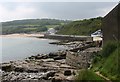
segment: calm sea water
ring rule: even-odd
[[[3,37],[1,38],[0,36],[0,48],[1,50],[0,55],[0,59],[1,57],[0,62],[2,59],[2,62],[7,62],[13,60],[19,60],[23,59],[32,55],[42,54],[46,54],[50,52],[54,52],[54,51],[66,49],[62,46],[52,45],[48,43],[51,42],[55,41],[56,40],[42,39],[36,38],[24,37],[20,38],[22,37]]]

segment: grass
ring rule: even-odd
[[[108,42],[103,48],[103,49],[99,54],[99,55],[95,57],[93,64],[93,66],[92,70],[94,71],[98,71],[103,75],[107,77],[112,80],[120,80],[120,70],[119,72],[120,68],[120,63],[119,65],[120,57],[120,42]],[[97,61],[95,60],[100,59]]]
[[[61,29],[57,32],[58,34],[69,35],[89,35],[99,29],[101,29],[102,19],[103,18],[99,17],[97,18],[93,18],[89,19],[79,20],[71,22],[68,24],[63,25],[62,29]]]
[[[104,82],[104,79],[103,79],[92,71],[90,70],[84,70],[86,69],[80,71],[78,76],[76,78],[76,82],[85,82],[83,81],[88,82],[93,82],[97,81]]]
[[[102,67],[100,70],[100,72],[112,80],[118,80],[118,79],[120,80],[119,78],[120,78],[119,75],[120,75],[120,72],[119,71],[120,69],[119,68],[120,66],[119,66],[119,60],[118,60],[118,57],[120,56],[120,48],[118,48],[113,53],[111,53],[111,55],[105,61]],[[118,77],[119,77],[119,78]]]

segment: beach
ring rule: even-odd
[[[44,34],[33,33],[33,34],[20,33],[15,33],[17,34],[12,34],[4,35],[0,35],[0,37],[44,37]]]

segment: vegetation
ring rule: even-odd
[[[58,34],[71,35],[89,35],[99,29],[101,29],[101,25],[102,17],[97,17],[99,18],[83,19],[85,20],[74,21],[66,25],[64,25],[63,24],[62,29],[61,28],[58,32]]]
[[[76,82],[92,82],[97,81],[104,82],[104,79],[103,79],[92,71],[90,70],[81,70],[79,74],[76,79]]]
[[[62,25],[69,23],[70,21],[59,20],[53,19],[27,19],[25,20],[18,20],[6,22],[2,22],[2,33],[4,34],[19,33],[30,33],[39,32],[43,32],[48,30],[48,28],[56,28],[61,26]]]
[[[112,80],[120,80],[120,69],[119,71],[120,65],[119,63],[120,59],[120,42],[109,42],[102,48],[104,49],[100,52],[98,56],[96,56],[93,62],[93,66],[92,70],[94,71],[98,71],[103,75],[107,77]]]
[[[54,29],[58,30],[58,34],[76,35],[89,35],[95,31],[101,28],[101,25],[102,17],[98,17],[98,18],[85,19],[83,20],[75,21],[71,22],[71,21],[58,20],[54,19],[34,19],[18,20],[6,22],[3,22],[2,25],[2,33],[4,34],[19,33],[31,33],[42,32],[46,31],[50,28],[56,28]]]
[[[96,82],[98,80],[102,80],[99,82],[103,81],[101,82],[105,82],[106,81],[97,75],[96,74],[95,72],[100,72],[100,74],[101,74],[107,78],[111,80],[116,82],[120,82],[120,63],[119,65],[120,57],[120,42],[116,41],[112,42],[109,42],[104,46],[102,51],[97,54],[96,55],[96,56],[93,60],[92,65],[93,65],[91,69],[92,70],[81,70],[79,74],[76,79],[76,81],[80,82],[84,81],[88,82],[92,81],[91,82],[95,81]]]

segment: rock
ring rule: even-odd
[[[46,67],[42,67],[38,69],[42,72],[47,72],[48,70],[48,68]]]
[[[54,76],[56,72],[54,71],[49,71],[43,75],[43,79],[48,80],[49,77],[53,77]]]
[[[34,57],[36,58],[34,59],[45,59],[49,57],[46,55],[38,55]]]
[[[34,59],[36,57],[34,56],[30,56],[32,57],[28,57],[28,59]]]
[[[48,57],[49,55],[49,58],[53,58],[59,55],[56,53],[49,53]]]
[[[11,63],[3,63],[0,67],[1,68],[3,69],[1,70],[8,72],[12,71],[12,67]]]
[[[57,78],[53,78],[52,81],[53,82],[62,82],[62,79],[59,77],[55,77]]]
[[[54,62],[54,59],[50,58],[46,59],[41,60],[44,62]]]
[[[24,72],[25,70],[26,69],[21,66],[18,66],[14,68],[14,71],[19,72]]]
[[[62,64],[65,64],[66,63],[65,59],[60,59],[62,60],[56,60],[56,62],[58,62]]]
[[[64,73],[65,76],[70,76],[72,74],[71,71],[72,70],[65,70]]]
[[[76,75],[76,73],[74,69],[73,71],[73,75]]]
[[[75,76],[71,75],[73,76],[68,76],[66,79],[66,80],[73,81],[75,80]]]
[[[47,77],[53,77],[56,72],[54,71],[51,71],[47,72]]]
[[[69,69],[73,69],[74,68],[70,66],[65,64],[61,64],[60,67],[61,68]]]
[[[67,57],[62,56],[58,56],[56,57],[52,58],[55,60],[67,59],[65,58]]]
[[[25,72],[30,73],[38,73],[39,72],[38,69],[29,69]]]

